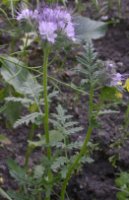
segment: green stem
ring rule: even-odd
[[[25,160],[24,167],[27,171],[28,167],[29,159],[33,148],[30,146],[28,145],[30,144],[28,144],[25,156]],[[33,123],[29,134],[28,140],[31,141],[33,140],[34,134],[35,126]]]
[[[50,146],[49,142],[50,144],[49,131],[49,111],[48,96],[48,92],[47,88],[48,84],[48,76],[47,72],[48,68],[48,62],[49,50],[49,46],[46,45],[44,48],[44,54],[43,69],[43,81],[44,97],[44,119],[43,121],[44,125],[45,137],[47,148],[47,155],[50,161],[51,157],[51,150]]]
[[[69,168],[65,179],[62,186],[61,195],[61,200],[64,200],[65,198],[65,193],[67,185],[70,179],[73,172],[76,168],[80,160],[86,151],[87,149],[87,145],[90,138],[92,132],[92,128],[90,127],[89,127],[87,132],[86,137],[85,139],[82,147],[79,154],[77,156],[74,162]]]
[[[94,90],[92,86],[91,86],[90,90],[89,105],[89,127],[87,131],[85,139],[79,154],[76,157],[72,165],[68,168],[68,173],[67,171],[66,177],[63,183],[61,191],[61,200],[64,200],[65,198],[65,194],[67,185],[70,179],[73,172],[77,167],[82,157],[85,153],[87,150],[87,145],[90,139],[92,131],[92,119],[93,103],[93,98]]]
[[[94,90],[94,86],[92,85],[90,86],[89,99],[89,111],[88,115],[89,119],[89,127],[92,127],[92,116],[93,108],[93,104]]]
[[[48,94],[48,59],[50,51],[50,49],[47,43],[46,44],[43,49],[44,51],[43,69],[43,82],[44,98],[44,118],[43,123],[44,127],[45,137],[47,152],[47,156],[50,162],[51,160],[51,149],[50,144],[49,127],[49,111]],[[48,185],[51,181],[52,173],[50,168],[49,167],[48,174]],[[46,191],[47,196],[46,194],[45,200],[50,200],[50,189],[51,185],[49,188],[49,192]]]

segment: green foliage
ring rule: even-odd
[[[18,58],[4,55],[0,55],[1,69],[0,73],[3,79],[9,87],[8,95],[4,95],[1,92],[2,101],[4,98],[7,111],[3,113],[5,114],[14,126],[13,127],[15,128],[21,125],[27,125],[32,124],[32,126],[28,143],[29,143],[25,159],[25,163],[23,167],[19,166],[14,160],[8,160],[8,166],[10,171],[10,175],[15,179],[19,187],[17,191],[8,191],[7,196],[1,189],[0,191],[4,197],[10,200],[12,199],[19,200],[28,200],[45,199],[49,200],[55,188],[53,187],[59,187],[62,182],[67,176],[69,168],[71,172],[69,179],[74,169],[78,169],[80,164],[86,162],[90,163],[94,161],[90,157],[90,153],[96,149],[97,149],[97,145],[89,142],[92,130],[96,125],[96,116],[94,101],[94,90],[101,88],[105,73],[102,62],[97,59],[97,55],[91,43],[88,43],[84,48],[84,53],[77,58],[79,64],[76,70],[78,72],[82,75],[83,79],[81,81],[81,88],[85,91],[89,91],[89,104],[88,117],[89,127],[84,141],[80,141],[77,136],[73,137],[73,134],[79,134],[83,129],[79,125],[79,123],[73,120],[73,116],[68,114],[66,110],[60,105],[55,108],[56,112],[49,115],[49,109],[52,96],[58,96],[56,91],[49,93],[49,88],[47,82],[47,77],[50,78],[47,73],[47,69],[49,65],[49,59],[48,59],[50,47],[47,43],[44,42],[44,53],[43,68],[44,72],[42,73],[38,67],[31,69],[24,63],[19,60]],[[92,39],[97,39],[105,35],[106,25],[104,22],[99,22],[80,16],[75,17],[76,33],[79,42],[86,41],[91,42]],[[29,170],[29,158],[33,150],[38,147],[43,153],[37,165],[35,163]],[[20,49],[25,50],[35,39],[35,35],[29,33],[24,35],[22,40],[23,44]],[[45,134],[39,135],[39,140],[33,141],[35,128],[33,127],[36,125],[43,125]],[[9,5],[3,0],[4,5],[11,7],[12,16],[14,17],[14,11],[15,5],[13,0],[11,0]],[[19,111],[23,105],[29,114],[22,117],[20,117]],[[20,30],[22,35],[25,29],[30,33],[30,26],[24,27],[24,21],[22,25],[24,30]],[[101,94],[101,100],[105,101],[105,96],[111,93],[106,91],[105,93]],[[38,72],[38,77],[42,75],[43,86],[38,82],[42,79],[35,79]],[[97,112],[100,114],[108,114],[112,112],[105,110],[102,112]],[[1,135],[0,142],[5,142],[8,140]],[[34,38],[29,38],[28,43],[26,42],[28,36],[34,36]],[[65,5],[69,1],[62,0]],[[30,72],[30,70],[37,73],[36,75]],[[4,107],[2,107],[1,111],[5,111]],[[4,13],[8,20],[9,21],[7,14]],[[70,86],[75,89],[74,84]],[[62,44],[59,40],[60,45],[62,49]],[[50,3],[58,1],[48,1]],[[67,48],[66,40],[64,40],[65,43]],[[42,96],[44,91],[44,99]],[[27,4],[30,1],[26,0]],[[80,2],[76,0],[75,3]],[[37,0],[37,5],[39,1]],[[68,181],[66,183],[67,186]]]
[[[23,124],[29,125],[27,124],[31,123],[29,122],[38,124],[38,125],[42,123],[43,114],[41,108],[42,105],[44,104],[43,99],[41,96],[41,94],[43,91],[42,87],[38,82],[35,77],[29,70],[27,66],[22,62],[16,58],[7,56],[2,56],[1,59],[2,66],[0,71],[3,78],[6,82],[14,88],[15,92],[16,93],[12,92],[11,93],[17,96],[10,96],[5,98],[6,104],[5,109],[3,109],[4,113],[4,116],[10,121],[11,125],[15,124],[14,125],[15,128]],[[34,112],[20,118],[21,108],[23,106],[29,110],[27,111]],[[52,91],[48,97],[50,102],[50,99],[57,95],[57,91]]]
[[[65,156],[61,156],[57,158],[56,158],[54,162],[51,167],[54,172],[56,172],[63,166],[67,163],[67,158]]]
[[[0,190],[0,195],[4,198],[8,200],[12,200],[12,199],[1,187]]]
[[[38,112],[34,112],[25,116],[21,117],[21,119],[19,119],[14,123],[13,127],[16,128],[19,126],[24,125],[22,124],[29,125],[30,121],[33,125],[35,123],[36,124],[41,123],[43,116],[43,114]]]
[[[101,15],[108,13],[114,9],[115,9],[116,13],[118,17],[122,17],[121,9],[122,7],[122,1],[120,0],[105,0],[101,2],[100,0],[91,0],[91,4],[92,2],[93,7],[95,7],[96,11]]]
[[[6,105],[4,112],[4,114],[11,124],[15,124],[13,123],[19,118],[21,111],[21,105],[23,105],[29,109],[30,106],[35,104],[35,111],[36,109],[36,112],[39,107],[39,101],[42,89],[41,85],[38,83],[34,76],[35,75],[32,75],[26,67],[24,63],[20,61],[16,58],[7,56],[2,56],[0,59],[0,60],[2,64],[1,70],[0,72],[4,80],[10,85],[14,88],[15,92],[14,93],[10,87],[10,95],[18,94],[20,95],[20,97],[17,95],[17,97],[12,96],[8,97],[5,98],[6,102],[7,102]],[[33,121],[34,117],[32,115],[33,119],[30,119],[30,115],[28,118],[28,115],[25,119],[27,118],[29,121]],[[22,125],[24,119],[24,117],[22,120],[17,123],[18,124],[21,122]]]
[[[59,105],[58,105],[57,109],[56,107],[57,114],[53,113],[55,114],[52,114],[52,118],[54,118],[50,120],[54,127],[54,129],[55,127],[57,131],[62,132],[62,134],[66,134],[64,135],[68,136],[74,133],[78,132],[82,130],[82,127],[78,127],[78,122],[72,121],[73,116],[72,115],[68,115],[66,114],[66,110],[61,107],[63,106]]]
[[[115,181],[117,188],[118,186],[120,190],[121,191],[117,192],[117,200],[129,200],[129,173],[127,172],[121,172],[119,176],[119,178],[118,176]]]
[[[100,97],[102,101],[107,102],[111,101],[114,102],[118,100],[117,96],[116,95],[118,91],[119,90],[115,87],[112,87],[106,86],[102,88],[101,91]]]
[[[15,102],[8,102],[7,104],[6,102],[6,107],[3,113],[4,117],[8,120],[11,126],[14,124],[14,123],[19,117],[21,113],[21,108],[22,110],[21,104],[18,102],[13,103]]]
[[[60,140],[59,143],[60,144],[56,143],[55,142],[55,146],[58,145],[61,147],[64,148],[68,148],[67,145],[67,140],[68,140],[70,135],[74,134],[83,130],[78,124],[78,122],[74,121],[73,121],[72,117],[73,119],[72,115],[70,115],[66,114],[66,110],[61,107],[63,106],[59,105],[58,105],[57,109],[56,107],[57,114],[53,113],[51,118],[50,121],[53,125],[54,133],[56,133],[58,135],[62,134],[62,140],[63,138],[62,143]],[[65,145],[64,143],[65,140]],[[68,143],[70,144],[69,141]]]
[[[81,131],[82,131],[82,129],[78,124],[78,122],[73,121],[73,117],[65,112],[67,111],[63,109],[61,105],[58,105],[56,109],[56,113],[52,113],[50,121],[53,127],[52,131],[50,131],[50,144],[53,149],[53,156],[50,161],[47,156],[44,155],[41,159],[41,162],[36,165],[32,168],[31,172],[29,174],[25,169],[25,168],[19,166],[16,162],[12,160],[8,160],[8,168],[9,166],[11,176],[17,181],[19,186],[22,189],[16,192],[12,191],[8,191],[9,196],[13,199],[13,198],[17,200],[21,199],[26,200],[32,199],[34,200],[37,198],[37,194],[40,190],[43,191],[47,191],[49,190],[51,186],[55,186],[60,185],[61,181],[66,177],[67,170],[69,165],[73,162],[76,155],[73,155],[72,152],[73,150],[76,151],[81,148],[82,142],[78,141],[70,141],[70,136]],[[34,148],[38,147],[42,147],[42,148],[46,146],[45,137],[43,136],[39,136],[40,140],[35,142],[29,141],[29,145]],[[88,155],[87,159],[83,158],[82,158],[80,162],[82,163],[86,162],[90,162],[92,161]],[[48,177],[48,173],[50,169],[51,169],[54,175],[51,176],[51,182]],[[24,119],[23,121],[27,123],[29,123],[29,119]],[[35,113],[31,113],[34,114],[35,116]],[[37,115],[39,114],[38,112]]]
[[[30,199],[35,200],[37,196],[38,190],[42,186],[41,179],[41,172],[43,175],[43,167],[36,166],[33,173],[27,173],[25,169],[24,168],[19,166],[14,160],[10,159],[7,162],[9,169],[10,174],[17,182],[20,188],[20,190],[16,191],[12,191],[10,190],[7,192],[12,199],[19,200],[28,200]],[[36,171],[39,170],[40,168],[40,171]]]
[[[26,107],[30,107],[28,106],[32,104],[35,102],[31,99],[25,98],[10,96],[12,97],[7,97],[6,96],[5,101],[8,102],[20,103]]]
[[[5,81],[7,82],[14,87],[15,91],[19,92],[18,93],[23,95],[34,100],[36,99],[38,101],[40,94],[41,90],[42,92],[42,88],[41,86],[37,81],[34,76],[30,73],[25,64],[17,59],[18,58],[6,56],[2,56],[0,59],[2,63],[1,74]]]
[[[82,141],[71,141],[70,138],[71,135],[78,133],[83,130],[83,128],[79,126],[79,123],[75,121],[72,120],[73,116],[66,113],[68,112],[60,105],[58,105],[56,109],[56,113],[53,113],[51,116],[50,121],[53,126],[53,128],[50,132],[50,144],[53,149],[53,159],[51,164],[51,168],[54,173],[60,174],[64,178],[67,171],[67,166],[71,164],[72,161],[73,163],[73,157],[76,155],[72,155],[71,152],[77,150],[75,151],[79,150],[82,144]],[[39,136],[40,140],[35,142],[29,141],[29,145],[33,147],[34,148],[41,147],[45,147],[46,143],[45,142],[45,137],[43,136]]]
[[[83,42],[81,41],[89,42],[93,39],[98,39],[104,36],[106,32],[107,28],[107,27],[106,23],[99,21],[92,20],[86,17],[80,16],[76,16],[75,18],[74,16],[75,25],[75,29],[76,37],[79,41]]]
[[[4,134],[0,134],[0,143],[5,144],[10,144],[11,142],[8,137],[7,138]]]
[[[76,71],[82,75],[83,77],[81,81],[81,84],[84,89],[92,85],[94,88],[98,85],[102,84],[102,81],[104,77],[105,69],[104,71],[104,67],[103,62],[97,59],[97,54],[94,50],[92,43],[88,43],[85,47],[84,45],[84,53],[81,55],[77,57],[78,63],[80,64],[76,69]]]
[[[14,160],[10,159],[7,161],[8,167],[9,167],[11,176],[21,185],[27,184],[28,180],[28,178],[24,169],[19,166]]]

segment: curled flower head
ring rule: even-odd
[[[56,43],[55,42],[59,32],[65,35],[70,39],[74,41],[75,41],[75,36],[74,27],[70,13],[65,9],[60,6],[51,6],[44,5],[43,7],[32,11],[28,9],[23,10],[22,12],[18,14],[17,19],[18,20],[32,18],[30,19],[35,20],[38,27],[39,33],[40,34],[42,39],[52,43]]]

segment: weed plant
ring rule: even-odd
[[[105,68],[103,62],[98,59],[91,40],[85,44],[85,42],[81,43],[83,50],[80,55],[77,56],[77,66],[74,70],[77,75],[81,77],[79,88],[73,84],[64,83],[48,75],[49,65],[54,61],[50,59],[53,55],[58,41],[62,47],[62,40],[68,41],[70,45],[76,47],[72,44],[77,42],[74,26],[71,15],[66,8],[51,4],[47,4],[42,7],[34,10],[26,8],[18,12],[16,19],[20,25],[29,28],[30,32],[34,33],[34,37],[30,43],[36,40],[43,53],[43,65],[30,68],[25,62],[26,60],[26,52],[28,40],[28,36],[19,57],[19,52],[16,52],[10,55],[0,55],[1,69],[1,75],[5,81],[11,88],[8,94],[10,96],[5,95],[6,104],[11,103],[18,103],[28,111],[28,114],[17,119],[13,125],[14,129],[22,125],[31,125],[25,157],[24,167],[19,166],[16,162],[11,159],[7,161],[11,176],[17,181],[19,186],[17,191],[7,191],[7,193],[0,189],[1,194],[7,199],[12,200],[36,200],[49,200],[53,198],[53,195],[56,195],[57,199],[63,200],[67,198],[67,194],[66,190],[71,177],[75,171],[80,169],[80,165],[86,161],[89,155],[89,143],[93,129],[98,127],[97,119],[100,113],[111,113],[114,111],[108,110],[104,110],[104,105],[107,98],[107,94],[111,95],[112,99],[118,99],[117,94],[120,90],[118,84],[121,80],[121,74],[117,73],[109,67],[108,69]],[[52,98],[58,96],[59,92],[50,84],[49,80],[57,83],[70,88],[87,96],[88,106],[88,111],[86,110],[88,118],[88,126],[86,131],[80,126],[78,121],[75,121],[72,115],[58,102],[56,102],[55,114],[50,112]],[[42,156],[38,164],[34,165],[30,170],[29,163],[31,153],[38,148],[41,148]],[[83,130],[85,133],[84,141],[71,141],[71,135],[79,133]],[[42,133],[38,135],[38,141],[34,140],[35,131],[37,127],[41,128]],[[55,194],[55,190],[61,191],[59,195]],[[11,7],[13,17],[14,14],[14,8]],[[48,1],[48,3],[55,3],[55,1]],[[99,101],[95,101],[96,97]]]

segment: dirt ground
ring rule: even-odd
[[[121,129],[124,118],[125,105],[119,105],[120,114],[114,114],[104,116],[100,118],[101,124],[101,129],[95,130],[93,131],[92,138],[93,142],[99,144],[99,150],[95,151],[92,156],[95,161],[91,164],[86,163],[81,171],[74,176],[72,178],[68,187],[68,195],[71,200],[116,200],[116,193],[118,190],[115,185],[115,178],[120,170],[128,170],[129,164],[129,138],[125,141],[121,148],[115,148],[111,146],[112,143],[122,137],[122,133]],[[98,53],[99,58],[105,61],[108,61],[115,64],[117,67],[117,71],[123,74],[129,74],[129,8],[129,4],[128,0],[123,0],[122,5],[121,16],[118,16],[116,7],[114,7],[109,11],[105,9],[105,13],[98,15],[97,11],[96,11],[88,5],[85,11],[81,14],[95,18],[101,19],[103,14],[104,15],[114,20],[112,24],[110,25],[106,34],[104,38],[94,41],[95,48]],[[5,121],[1,117],[0,122],[0,133],[4,134],[10,139],[11,143],[7,145],[0,145],[0,177],[2,177],[4,182],[0,184],[5,190],[10,187],[17,188],[17,184],[11,179],[6,163],[7,158],[10,157],[16,159],[18,163],[22,165],[24,161],[24,157],[28,131],[28,127],[23,127],[13,130],[6,127]],[[73,94],[69,91],[65,90],[66,98],[64,101],[69,101],[65,104],[71,105],[69,109],[73,112],[76,119],[79,120],[80,124],[87,128],[87,124],[86,121],[87,117],[84,111],[86,103],[86,99],[83,97],[80,104],[76,109],[72,97]],[[113,155],[118,155],[118,159],[115,167],[109,162],[109,158]],[[39,152],[34,152],[32,161],[32,165],[39,155]],[[129,94],[126,95],[125,101],[129,100]],[[83,138],[85,133],[83,132],[80,136]],[[61,74],[62,80],[64,78]]]

